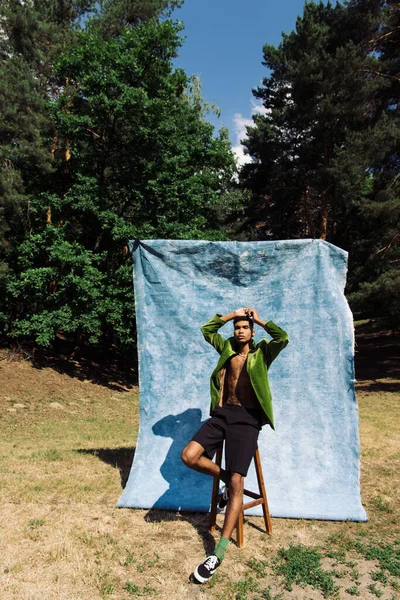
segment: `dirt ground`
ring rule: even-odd
[[[238,549],[232,542],[220,571],[207,586],[196,586],[187,579],[200,558],[213,547],[214,540],[207,530],[208,515],[157,511],[116,509],[115,505],[129,474],[138,427],[138,391],[129,376],[76,361],[43,355],[38,359],[4,350],[0,352],[0,401],[1,423],[0,456],[1,547],[0,566],[0,600],[128,600],[139,597],[169,599],[214,599],[319,600],[325,597],[393,600],[400,597],[400,557],[388,551],[400,538],[398,497],[400,452],[399,431],[400,409],[398,349],[399,338],[366,325],[358,327],[356,354],[357,396],[360,411],[362,499],[369,517],[368,523],[360,523],[273,519],[273,536],[265,535],[261,518],[249,517],[245,525],[245,549]],[[288,548],[290,544],[300,548],[314,549],[320,554],[322,572],[332,574],[337,591],[324,592],[319,584],[293,584],[291,590],[274,566],[280,548]],[[366,548],[382,549],[370,558]]]

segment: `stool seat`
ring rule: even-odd
[[[243,528],[244,522],[244,511],[258,505],[262,506],[264,520],[266,531],[270,536],[272,533],[272,524],[270,516],[261,463],[258,446],[253,457],[259,490],[258,493],[245,489],[244,488],[243,495],[254,499],[249,502],[243,502],[241,510],[236,525],[236,541],[239,548],[244,547],[244,532]],[[210,532],[214,532],[216,527],[217,506],[220,498],[219,489],[220,477],[214,477],[213,485],[209,527]],[[221,466],[223,445],[221,444],[217,450],[215,463],[220,467]]]

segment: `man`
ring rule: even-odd
[[[219,476],[226,486],[224,497],[228,500],[221,538],[213,553],[204,560],[195,570],[193,575],[196,582],[205,583],[210,579],[221,563],[241,509],[243,500],[244,479],[257,446],[258,435],[262,425],[268,424],[274,429],[271,392],[268,381],[268,369],[281,350],[289,343],[287,333],[271,321],[265,322],[254,308],[240,308],[224,316],[217,315],[201,328],[204,338],[220,353],[220,358],[211,377],[211,418],[202,426],[182,452],[182,460],[189,468],[214,476]],[[225,438],[225,469],[218,467],[212,460],[217,448]],[[256,346],[253,340],[254,332],[253,322],[263,327],[273,340],[262,339]],[[234,323],[234,335],[228,339],[223,338],[217,331],[231,319]]]

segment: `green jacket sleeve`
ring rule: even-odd
[[[221,315],[216,314],[213,318],[201,327],[200,329],[206,341],[212,345],[216,349],[219,354],[221,354],[225,344],[225,339],[217,331],[226,323],[220,317]]]
[[[286,346],[289,342],[288,334],[284,330],[279,327],[272,321],[268,321],[264,327],[265,331],[273,338],[272,340],[262,339],[256,346],[262,350],[268,369],[278,355]]]

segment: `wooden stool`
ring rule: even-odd
[[[261,464],[258,447],[257,446],[254,456],[255,467],[259,490],[258,494],[254,492],[244,489],[243,494],[254,499],[251,502],[243,503],[242,508],[237,521],[236,528],[237,545],[240,549],[244,546],[244,534],[243,530],[244,520],[244,511],[249,508],[262,504],[262,507],[266,531],[270,536],[272,533],[272,524],[269,511]],[[221,495],[218,493],[220,480],[219,477],[214,477],[210,515],[210,519],[209,528],[210,532],[214,532],[216,527],[217,506]],[[217,450],[215,463],[221,467],[222,453],[222,444]]]

